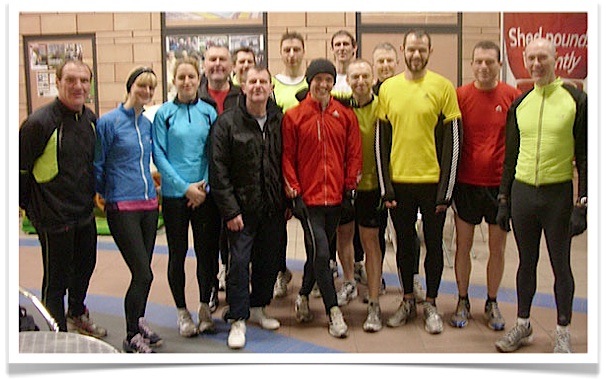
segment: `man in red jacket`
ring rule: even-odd
[[[316,280],[322,296],[326,313],[329,317],[329,333],[339,339],[347,336],[347,327],[337,303],[335,287],[329,265],[329,242],[334,236],[338,225],[342,207],[352,207],[355,196],[355,190],[360,179],[362,166],[361,143],[358,122],[354,112],[332,98],[330,93],[335,83],[336,70],[332,62],[325,59],[314,59],[306,71],[306,79],[309,85],[309,92],[304,100],[297,106],[286,112],[282,123],[283,141],[282,163],[286,194],[293,202],[293,213],[301,222],[304,232],[307,258],[304,268],[303,283],[295,304],[296,318],[298,322],[309,322],[313,317],[309,309],[309,295]]]

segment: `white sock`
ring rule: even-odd
[[[556,331],[559,332],[568,332],[568,325],[564,326],[558,325],[556,327]]]
[[[517,320],[517,324],[519,325],[523,325],[527,327],[530,325],[529,318],[519,318],[518,316]]]

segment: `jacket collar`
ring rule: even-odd
[[[273,117],[280,111],[281,111],[279,107],[274,100],[270,97],[268,100],[266,107],[267,113],[267,118],[269,119]],[[238,97],[238,108],[245,114],[251,117],[253,116],[248,113],[246,106],[246,95],[241,92]]]
[[[63,116],[73,116],[76,120],[80,118],[83,114],[85,110],[86,106],[83,106],[82,110],[78,112],[73,110],[69,108],[61,101],[60,101],[58,97],[56,97],[55,101],[58,107],[58,108]]]
[[[555,90],[563,85],[563,80],[559,77],[558,76],[555,80],[545,86],[539,87],[535,84],[534,89],[540,94],[546,94],[548,95],[554,92]]]
[[[173,102],[177,105],[183,104],[186,105],[193,105],[197,103],[199,99],[198,97],[197,97],[191,101],[187,102],[183,102],[179,101],[177,96],[174,97]]]

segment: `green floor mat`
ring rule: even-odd
[[[111,234],[108,226],[106,217],[100,215],[96,215],[95,220],[96,218],[97,235],[109,235]],[[22,225],[22,229],[25,233],[30,234],[35,234],[36,232],[35,228],[31,224],[28,218],[24,215]],[[162,214],[160,214],[158,220],[158,230],[164,225]]]

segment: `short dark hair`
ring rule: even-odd
[[[403,45],[404,49],[406,45],[406,40],[409,35],[415,35],[418,39],[422,39],[422,37],[426,36],[428,41],[428,47],[431,48],[431,38],[429,34],[423,29],[409,29],[404,35],[403,41]]]
[[[57,80],[61,80],[62,78],[63,72],[62,72],[64,68],[67,64],[74,64],[78,66],[86,67],[88,70],[90,74],[90,78],[88,79],[92,79],[92,71],[89,65],[78,59],[73,59],[69,58],[71,59],[66,59],[61,62],[56,68],[56,76]]]
[[[475,50],[479,48],[486,50],[495,50],[497,53],[497,59],[500,63],[501,60],[500,49],[498,45],[492,41],[486,40],[482,40],[484,41],[479,41],[474,47],[472,51],[472,61],[474,58]]]
[[[256,65],[251,66],[247,71],[243,73],[242,78],[243,81],[245,82],[247,79],[247,75],[250,70],[253,70],[257,72],[262,72],[264,71],[268,73],[270,79],[271,81],[272,75],[268,67],[264,65],[260,65],[254,64]]]
[[[397,49],[389,42],[384,42],[377,44],[373,49],[372,55],[373,54],[378,50],[383,50],[392,51],[396,53],[396,57],[397,55]]]
[[[288,39],[296,39],[301,41],[303,49],[304,47],[305,49],[305,44],[303,35],[301,33],[293,31],[286,31],[282,36],[280,42],[280,48],[281,48],[284,41]]]
[[[253,59],[256,61],[256,55],[253,49],[247,46],[245,46],[237,49],[231,54],[233,63],[235,63],[237,60],[237,56],[239,52],[249,53],[253,55]]]
[[[340,35],[344,35],[348,37],[351,40],[352,46],[357,47],[357,43],[355,38],[351,33],[346,30],[339,30],[332,35],[331,40],[331,47],[334,46],[334,38]]]

